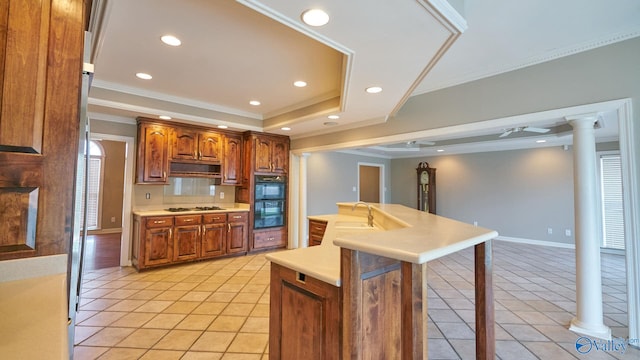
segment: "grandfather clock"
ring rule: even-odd
[[[436,170],[435,168],[431,168],[427,162],[420,162],[416,169],[417,173],[418,195],[418,210],[425,211],[436,215],[436,181],[435,174]]]

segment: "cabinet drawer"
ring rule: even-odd
[[[167,216],[163,217],[154,217],[146,218],[145,222],[145,226],[148,228],[155,228],[162,227],[173,226],[173,222],[174,218],[173,216]]]
[[[261,249],[275,247],[282,247],[286,245],[287,237],[286,231],[278,230],[274,230],[275,231],[254,232],[253,237],[253,249]]]
[[[228,222],[232,223],[233,222],[244,222],[248,221],[248,213],[244,212],[235,212],[233,213],[228,213]]]
[[[183,215],[181,216],[175,216],[175,226],[193,225],[200,224],[201,222],[201,215]]]
[[[206,224],[222,223],[226,223],[227,219],[227,214],[225,213],[213,213],[209,214],[204,214],[203,217],[203,223]]]

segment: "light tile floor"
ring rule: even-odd
[[[202,262],[137,273],[133,268],[111,268],[93,271],[84,275],[81,304],[77,320],[74,359],[268,359],[269,263],[262,254]],[[500,242],[494,244],[494,282],[497,356],[501,359],[640,359],[640,349],[627,348],[625,353],[592,350],[583,356],[576,351],[576,340],[580,337],[566,329],[575,312],[575,263],[573,250]],[[429,359],[475,359],[474,324],[473,251],[469,249],[429,263],[428,293],[429,319]],[[602,258],[605,322],[617,337],[627,337],[625,269],[623,256],[603,254]]]

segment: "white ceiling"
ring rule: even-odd
[[[93,20],[95,76],[89,99],[89,111],[92,118],[133,123],[136,116],[170,115],[177,121],[215,126],[224,124],[235,130],[257,130],[299,137],[357,127],[383,121],[398,110],[408,97],[527,66],[640,35],[640,2],[636,0],[596,1],[572,0],[556,1],[550,0],[520,1],[498,0],[451,1],[455,9],[443,0],[352,1],[330,0],[240,0],[236,1],[184,0],[94,0],[95,16]],[[300,19],[301,12],[312,7],[322,8],[331,16],[330,23],[320,28],[306,26]],[[183,41],[180,47],[169,47],[158,40],[164,33],[177,36]],[[380,94],[368,94],[363,90],[372,84],[384,87]],[[329,114],[340,115],[337,126],[325,126]],[[134,77],[136,72],[149,72],[154,79],[146,81]],[[556,127],[558,119],[549,119],[534,125]],[[296,80],[305,80],[309,86],[298,89],[291,84]],[[385,151],[382,156],[402,156],[398,151]],[[256,108],[247,103],[255,98],[263,103]],[[499,134],[503,129],[495,128],[484,131]],[[476,130],[471,136],[485,135]],[[290,131],[281,130],[282,125],[290,127]]]

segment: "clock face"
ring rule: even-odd
[[[420,183],[423,184],[428,184],[429,182],[429,175],[427,171],[423,171],[420,176]]]

